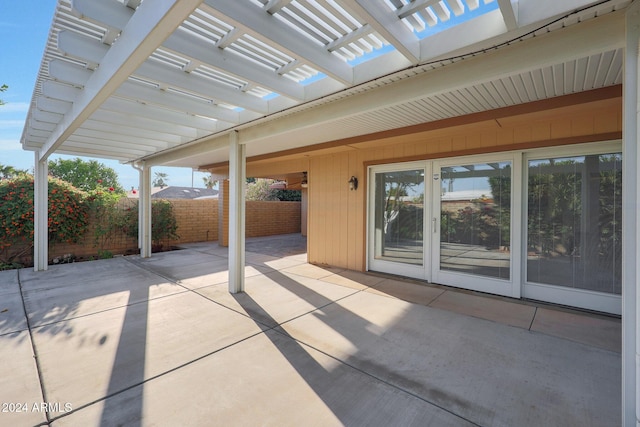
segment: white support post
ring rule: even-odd
[[[48,160],[45,156],[44,160],[40,160],[40,153],[35,151],[34,172],[35,172],[34,181],[34,271],[43,271],[47,270],[48,262]]]
[[[140,182],[139,207],[138,205],[139,215],[138,219],[139,223],[139,236],[140,256],[143,258],[147,258],[151,257],[152,250],[151,245],[152,238],[151,209],[151,167],[143,163],[140,170]]]
[[[640,65],[639,61],[640,35],[640,3],[635,2],[626,13],[626,43],[624,69],[623,94],[623,200],[624,204],[622,226],[623,236],[622,285],[622,418],[624,426],[640,426],[640,334],[638,309],[640,305],[640,292],[638,292],[638,273],[640,269],[640,253],[637,246],[640,241],[640,218],[637,214],[640,208],[637,191],[640,186],[640,153],[637,147],[640,140],[638,124],[640,117],[639,105],[640,99],[638,80]]]
[[[245,242],[245,179],[246,167],[245,146],[239,143],[237,131],[232,131],[229,136],[230,159],[229,164],[229,283],[228,285],[230,294],[244,292]]]

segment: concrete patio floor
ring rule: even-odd
[[[620,320],[546,305],[522,302],[389,277],[307,264],[299,235],[247,240],[246,293],[232,295],[227,292],[227,250],[214,243],[186,245],[184,250],[155,254],[147,260],[134,256],[54,266],[44,273],[27,269],[0,272],[0,426],[50,425],[55,426],[227,425],[474,426],[620,426],[621,390]]]

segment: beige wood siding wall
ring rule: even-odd
[[[366,266],[366,177],[367,165],[411,160],[450,157],[461,155],[598,141],[619,138],[622,127],[620,98],[592,104],[528,114],[406,135],[393,136],[385,135],[384,139],[355,141],[331,154],[313,155],[309,158],[309,211],[308,256],[310,262],[363,271]],[[360,185],[357,191],[350,191],[347,182],[352,174],[358,178]]]

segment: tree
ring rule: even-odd
[[[0,92],[3,92],[7,90],[8,88],[9,87],[5,84],[4,83],[1,87],[0,85]],[[1,98],[0,101],[0,105],[4,105],[5,103]]]
[[[5,179],[11,179],[16,177],[20,175],[27,174],[28,172],[29,171],[14,168],[13,166],[6,165],[0,164],[0,180]]]
[[[212,189],[215,185],[217,182],[217,180],[214,180],[212,176],[210,175],[202,177],[204,184],[207,189]]]
[[[159,187],[164,188],[162,187],[169,185],[167,184],[168,180],[168,175],[167,173],[159,172],[155,172],[155,177],[152,183],[153,187]]]
[[[268,201],[272,201],[279,200],[277,197],[277,190],[270,188],[270,186],[274,181],[274,180],[262,178],[253,179],[255,181],[247,183],[246,188],[246,200]]]
[[[64,159],[50,160],[48,164],[49,168],[49,174],[70,183],[77,188],[85,191],[89,191],[101,189],[107,189],[115,193],[124,194],[124,190],[119,183],[117,172],[111,168],[94,160],[86,161],[79,158],[73,159]]]

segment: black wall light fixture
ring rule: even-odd
[[[355,176],[351,176],[351,177],[348,182],[350,190],[357,190],[358,184],[358,180]]]

